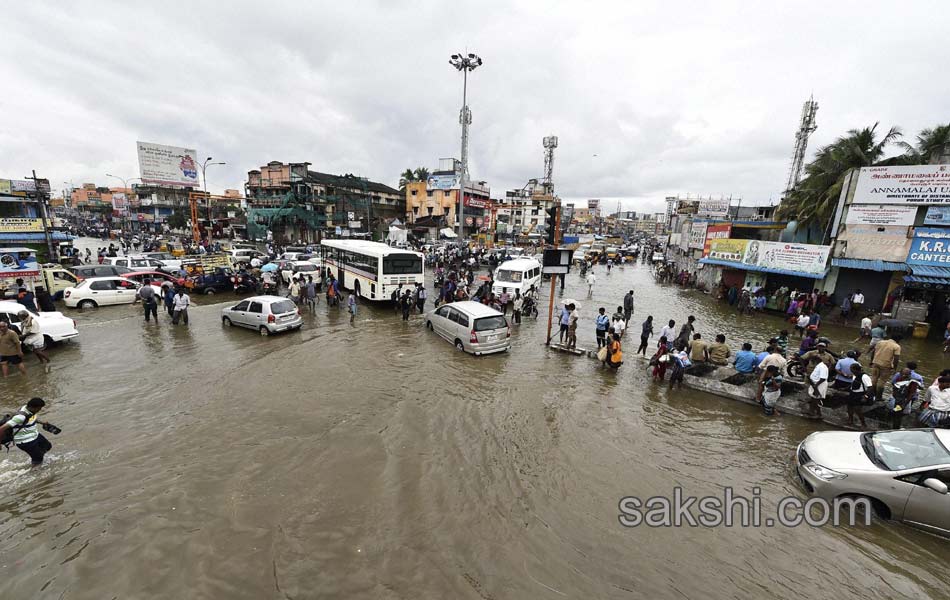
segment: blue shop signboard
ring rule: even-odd
[[[906,263],[913,265],[925,265],[950,267],[950,229],[942,228],[916,228],[910,251]]]

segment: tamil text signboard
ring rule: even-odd
[[[738,263],[742,263],[750,240],[728,239],[712,239],[710,243],[708,258],[716,260]]]
[[[714,225],[708,225],[706,229],[706,237],[703,249],[703,257],[709,256],[711,244],[713,240],[730,238],[731,230],[731,224],[718,224]]]
[[[913,226],[917,208],[913,206],[905,206],[858,204],[853,204],[848,207],[848,212],[845,220],[846,224],[888,226]]]
[[[198,187],[198,178],[196,156],[196,151],[191,149],[144,142],[139,141],[137,145],[141,180],[146,183],[192,187]]]
[[[707,231],[707,222],[693,222],[690,229],[688,244],[688,249],[704,249]]]
[[[15,233],[42,232],[44,231],[41,219],[35,218],[0,218],[0,232],[5,233]]]
[[[861,169],[856,186],[853,202],[857,204],[888,204],[911,205],[950,204],[950,165],[919,165],[917,166],[898,166],[866,167]]]
[[[950,230],[937,228],[916,228],[906,263],[914,265],[925,265],[950,267]]]

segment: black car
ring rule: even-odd
[[[82,279],[97,277],[119,276],[126,273],[132,272],[132,269],[125,267],[110,265],[80,265],[68,268],[77,278]]]
[[[193,284],[193,291],[196,293],[211,294],[224,292],[233,290],[234,284],[231,279],[234,273],[228,269],[217,267],[214,272],[196,276],[192,278]]]

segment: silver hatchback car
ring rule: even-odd
[[[426,315],[426,327],[455,345],[457,349],[476,355],[488,354],[507,351],[510,347],[510,328],[506,318],[501,312],[474,301],[462,301],[442,305]]]
[[[294,302],[285,297],[265,295],[247,298],[232,306],[224,308],[222,312],[222,322],[224,326],[241,326],[257,330],[264,336],[288,330],[298,329],[302,326],[303,321]]]
[[[908,429],[876,432],[826,431],[812,433],[797,448],[795,463],[800,480],[809,493],[830,501],[843,497],[868,498],[878,517],[900,521],[938,535],[950,537],[950,449],[950,429]]]

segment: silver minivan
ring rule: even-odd
[[[510,347],[510,328],[506,318],[501,312],[477,302],[471,301],[462,301],[442,305],[426,315],[426,327],[455,345],[456,349],[476,355],[488,354],[507,351]]]
[[[303,321],[294,302],[285,297],[266,295],[247,298],[234,305],[222,309],[222,322],[224,326],[240,326],[255,329],[265,336],[287,330],[299,329],[302,325]]]

